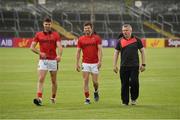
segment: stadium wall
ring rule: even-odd
[[[180,47],[180,39],[174,39],[158,38],[144,38],[142,39],[143,45],[147,48],[157,48],[174,47]],[[26,48],[30,47],[31,41],[32,43],[33,38],[0,38],[0,47],[3,48],[1,47],[12,48]],[[118,40],[114,39],[106,39],[108,40],[103,40],[102,43],[103,47],[114,47]],[[75,39],[73,40],[62,40],[62,43],[63,47],[75,47],[77,44],[77,40]]]

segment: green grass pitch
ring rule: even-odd
[[[81,73],[75,72],[75,56],[76,48],[64,48],[63,56],[60,65],[60,71],[58,71],[58,85],[57,104],[51,104],[49,99],[51,94],[51,87],[49,74],[47,75],[44,88],[43,106],[39,107],[35,106],[32,101],[36,94],[37,74],[37,65],[38,57],[28,49],[20,48],[0,48],[0,119],[180,119],[180,48],[152,48],[146,49],[147,63],[146,71],[140,74],[140,95],[138,101],[138,105],[134,106],[122,106],[120,100],[120,84],[119,75],[112,72],[113,48],[103,48],[103,63],[101,68],[99,81],[100,83],[100,100],[97,104],[93,100],[93,91],[92,82],[90,82],[91,95],[92,104],[88,105],[84,105],[84,98],[82,88],[83,83]]]

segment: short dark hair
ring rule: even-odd
[[[91,26],[89,27],[93,28],[93,24],[89,21],[86,21],[84,24],[84,26]]]
[[[46,22],[52,22],[52,19],[48,17],[45,17],[43,21]]]

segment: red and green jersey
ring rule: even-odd
[[[46,59],[53,60],[55,60],[57,56],[56,51],[57,43],[56,45],[57,41],[61,41],[60,37],[58,33],[53,31],[54,32],[50,32],[48,33],[41,31],[43,32],[37,32],[33,40],[34,42],[38,42],[39,43],[40,51],[41,52],[45,53],[46,55]],[[42,59],[41,56],[40,59]]]
[[[84,35],[80,37],[79,36],[77,47],[82,49],[83,55],[83,57],[82,62],[85,63],[98,63],[98,45],[101,45],[102,44],[102,40],[101,40],[100,36],[99,36],[95,34],[94,34],[90,36],[86,36]]]

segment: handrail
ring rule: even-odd
[[[46,14],[48,16],[52,18],[52,12],[51,12],[46,8],[43,6],[39,4],[37,4],[37,6],[41,11],[42,12]]]
[[[150,19],[150,13],[148,13],[142,9],[138,9],[138,10],[131,7],[127,6],[128,9],[132,11],[132,13],[136,14],[140,16],[141,15],[143,15],[148,18],[149,21]]]
[[[70,25],[71,27],[70,33],[71,32],[73,31],[73,27],[72,23],[68,20],[64,20],[64,23],[66,23]]]
[[[157,32],[160,33],[165,36],[171,38],[176,38],[174,39],[179,38],[177,37],[171,33],[163,30],[154,24],[147,21],[143,21],[145,22],[143,24],[153,29]]]
[[[59,24],[57,21],[53,21],[52,28],[59,32],[60,34],[64,36],[68,39],[75,39],[78,38],[71,33],[67,31],[61,26]]]
[[[164,21],[162,22],[170,26],[170,30],[172,33],[173,29],[173,25],[171,23]]]

